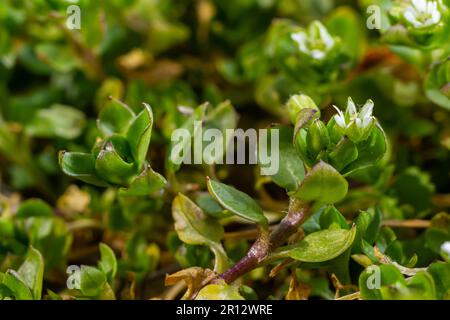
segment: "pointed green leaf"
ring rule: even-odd
[[[138,170],[140,170],[146,158],[151,138],[152,129],[153,123],[153,115],[151,107],[148,104],[144,103],[144,110],[141,111],[133,121],[130,126],[127,133],[127,139],[130,147],[131,153],[137,166]]]
[[[115,255],[112,249],[108,246],[106,244],[100,243],[99,247],[100,251],[100,256],[101,258],[99,264],[99,269],[103,271],[105,274],[109,283],[111,283],[116,274],[117,270],[117,260]]]
[[[80,279],[80,289],[83,295],[87,297],[96,297],[100,295],[102,291],[103,287],[107,280],[105,274],[97,268],[89,266],[82,266],[81,270]]]
[[[3,285],[9,289],[16,300],[33,300],[33,295],[31,291],[17,273],[16,271],[12,270],[8,270],[7,273],[3,274],[3,277],[0,277],[2,286]]]
[[[344,137],[334,148],[329,155],[329,160],[331,165],[339,171],[341,170],[354,161],[358,158],[358,151],[354,143],[350,140]]]
[[[319,218],[319,222],[321,229],[337,228],[342,229],[348,229],[350,228],[347,223],[345,217],[333,206],[328,206],[322,213]]]
[[[148,164],[147,166],[140,175],[135,178],[130,184],[128,188],[124,188],[120,189],[120,194],[126,196],[144,196],[149,195],[161,189],[165,186],[167,182],[165,178],[161,175],[153,170]]]
[[[133,177],[136,172],[133,163],[129,163],[124,161],[119,155],[110,141],[105,146],[100,152],[95,162],[95,168],[98,175],[105,180],[111,183],[121,185],[127,185]]]
[[[267,218],[264,216],[263,211],[256,201],[246,194],[230,186],[213,180],[208,177],[207,186],[210,193],[224,208],[241,217],[250,221],[263,225],[267,225],[268,223]]]
[[[59,157],[59,162],[63,172],[68,175],[76,178],[87,183],[99,186],[107,186],[107,183],[97,176],[95,168],[95,159],[92,154],[75,152],[69,152],[61,151]]]
[[[42,295],[42,291],[44,270],[44,261],[42,256],[40,252],[32,247],[31,246],[25,260],[20,267],[17,272],[20,276],[23,281],[31,291],[35,300],[40,300]]]
[[[97,126],[102,133],[106,136],[116,133],[122,134],[126,132],[128,129],[135,116],[132,110],[127,106],[119,101],[114,99],[115,100],[109,100],[100,112],[97,121]]]
[[[225,210],[223,208],[209,193],[203,193],[199,195],[198,195],[196,199],[196,204],[203,210],[208,214],[216,218],[222,218],[231,216],[232,214]]]
[[[111,144],[122,159],[123,159],[127,162],[133,162],[133,158],[128,141],[125,136],[114,133],[104,139],[97,142],[92,149],[92,153],[96,159],[103,148],[104,149],[108,144]]]

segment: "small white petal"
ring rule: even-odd
[[[361,129],[363,128],[362,124],[362,120],[358,118],[355,118],[354,120],[357,128]]]
[[[404,13],[404,15],[405,19],[412,23],[415,23],[412,21],[417,21],[416,19],[416,15],[412,9],[413,8],[408,7],[408,8]]]
[[[429,1],[428,4],[428,8],[427,13],[432,13],[436,11],[437,11],[437,2],[431,1]]]
[[[411,23],[415,26],[413,27],[420,28],[424,27],[424,26],[423,22],[420,21],[415,19],[416,20],[411,21]]]
[[[417,10],[422,12],[426,11],[426,4],[427,6],[426,0],[412,0],[412,3]]]
[[[335,115],[334,118],[336,122],[336,124],[340,127],[345,129],[346,127],[345,121],[344,118],[338,115]]]
[[[324,58],[325,57],[325,53],[323,51],[315,49],[315,50],[310,51],[311,55],[314,59],[320,60]]]
[[[291,35],[291,39],[292,39],[297,42],[297,43],[299,46],[299,50],[303,52],[307,52],[308,50],[306,46],[306,36],[304,32],[300,31],[299,32],[292,34]]]
[[[331,48],[334,44],[335,42],[333,38],[329,33],[325,27],[321,24],[321,23],[317,25],[318,27],[319,34],[320,38],[323,42],[325,44],[326,48]]]
[[[339,115],[343,117],[343,113],[337,106],[333,105],[331,106],[337,111]]]
[[[445,252],[448,255],[450,255],[450,241],[447,241],[443,243],[441,247],[441,250]]]
[[[441,17],[441,13],[438,11],[433,11],[432,14],[432,19],[431,19],[433,23],[434,24],[438,23],[440,21]]]
[[[356,106],[351,98],[350,96],[347,103],[346,115],[349,115],[350,119],[356,118],[357,116]]]
[[[367,117],[362,120],[362,128],[365,129],[370,126],[371,126],[373,121],[374,121],[374,118],[372,117]]]
[[[360,112],[359,117],[359,118],[363,119],[365,118],[369,118],[371,117],[374,105],[373,101],[370,99],[368,100],[367,100]]]

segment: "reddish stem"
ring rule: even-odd
[[[288,213],[279,224],[272,232],[268,238],[267,231],[261,231],[259,238],[258,238],[244,257],[232,267],[226,271],[219,277],[227,283],[230,283],[255,268],[266,259],[270,252],[277,248],[286,242],[290,236],[297,232],[298,228],[306,219],[309,215],[310,211],[310,206],[295,199],[291,199]]]

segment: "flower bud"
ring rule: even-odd
[[[290,121],[294,124],[296,123],[298,115],[300,111],[307,108],[317,110],[317,111],[314,116],[314,120],[320,117],[320,111],[316,104],[315,103],[309,96],[302,94],[299,95],[295,95],[291,96],[286,105]]]
[[[323,122],[319,120],[315,120],[309,127],[306,140],[307,142],[308,152],[315,158],[319,153],[327,148],[330,142],[328,131],[326,127]]]

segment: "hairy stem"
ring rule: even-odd
[[[309,215],[310,211],[310,205],[291,198],[289,206],[289,211],[279,224],[269,235],[267,229],[261,231],[260,235],[248,252],[243,258],[232,267],[223,273],[219,278],[223,279],[227,284],[232,282],[241,276],[262,264],[271,252],[286,242],[290,236],[294,234],[297,230],[299,225],[303,223]]]

